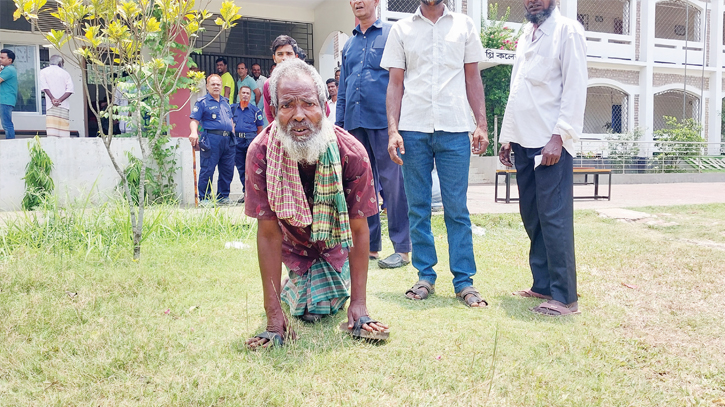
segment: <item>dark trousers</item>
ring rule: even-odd
[[[573,214],[573,158],[566,150],[562,149],[560,161],[552,166],[541,165],[534,170],[534,157],[541,153],[542,148],[525,148],[515,143],[511,143],[515,159],[516,175],[520,200],[520,211],[524,226],[531,242],[529,257],[529,261],[533,276],[532,292],[552,296],[554,300],[567,304],[577,301],[577,290],[575,256]]]
[[[230,193],[230,185],[233,178],[235,159],[235,139],[231,136],[224,136],[203,132],[199,139],[200,151],[201,170],[199,176],[198,190],[200,199],[212,199],[212,182],[214,173],[217,166],[219,171],[218,178],[216,195],[217,199],[228,198]]]
[[[254,138],[243,138],[237,137],[236,142],[235,164],[239,175],[240,180],[242,184],[243,192],[245,191],[245,176],[246,160],[248,149],[250,145]]]
[[[348,131],[362,143],[366,150],[370,159],[376,190],[381,189],[384,193],[388,219],[388,232],[396,253],[407,253],[412,251],[408,213],[408,204],[405,192],[401,167],[391,160],[387,150],[388,140],[387,129],[372,129],[359,128]],[[370,251],[377,252],[382,250],[382,244],[380,216],[376,214],[367,218],[370,231]]]

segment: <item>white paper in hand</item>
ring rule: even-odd
[[[536,155],[534,158],[534,162],[535,164],[534,169],[541,165],[543,157],[542,155]]]

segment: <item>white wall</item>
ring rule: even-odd
[[[266,3],[263,1],[241,1],[235,0],[236,6],[241,7],[240,14],[244,17],[250,17],[268,19],[310,23],[315,21],[315,12],[309,7],[294,7],[286,5],[274,5]],[[203,1],[196,4],[200,7],[204,7],[211,12],[218,12],[222,4],[222,0],[212,0],[207,3]]]
[[[314,49],[314,54],[316,62],[316,67],[320,70],[320,55],[326,40],[331,33],[339,31],[350,35],[355,27],[355,19],[348,1],[340,0],[327,0],[316,7],[314,11],[315,18],[314,21],[314,31],[313,35]],[[341,47],[345,44],[340,44]]]
[[[96,204],[104,201],[114,194],[120,178],[113,167],[105,147],[100,138],[81,138],[61,139],[60,138],[40,138],[43,148],[55,164],[51,176],[55,183],[55,193],[62,203],[85,198],[90,194],[92,203]],[[20,209],[25,187],[23,179],[26,166],[29,161],[28,144],[34,142],[34,139],[0,140],[0,210],[7,211]],[[140,156],[140,148],[134,138],[114,139],[111,147],[121,166],[125,167],[128,162],[123,151],[131,151],[135,156]],[[192,173],[191,165],[192,157],[189,143],[184,140],[174,139],[171,143],[180,143],[180,147],[177,151],[177,162],[187,166],[188,172]],[[192,186],[186,190],[181,178],[186,174],[181,170],[177,175],[177,194],[188,202],[193,202],[193,176],[187,176]],[[188,159],[182,160],[185,155]]]
[[[82,79],[82,73],[79,67],[73,64],[73,59],[69,58],[65,58],[65,69],[70,73],[73,80],[75,91],[68,99],[71,105],[70,116],[70,127],[71,131],[78,131],[81,137],[86,137],[85,114],[84,110],[85,104],[84,89]],[[0,41],[4,43],[10,43],[16,45],[46,45],[49,43],[38,33],[4,30],[0,30]],[[45,116],[40,113],[13,112],[13,122],[16,131],[21,130],[45,130]],[[50,48],[50,55],[59,54],[57,50]],[[69,54],[71,50],[65,46],[64,53]],[[36,83],[38,87],[37,80],[36,76]]]

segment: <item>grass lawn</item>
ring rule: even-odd
[[[491,305],[485,310],[468,309],[454,298],[448,264],[443,216],[433,217],[439,257],[437,295],[421,303],[404,299],[403,292],[416,281],[415,269],[382,270],[370,264],[368,306],[372,316],[391,325],[391,339],[383,345],[352,340],[336,330],[343,313],[315,326],[293,323],[301,338],[287,347],[254,353],[244,350],[243,340],[264,330],[265,323],[253,225],[226,211],[157,212],[155,228],[144,243],[142,262],[132,262],[128,243],[112,231],[123,227],[123,212],[112,215],[86,214],[48,234],[30,220],[0,232],[0,406],[229,406],[266,405],[303,406],[352,405],[575,406],[725,406],[725,205],[643,208],[658,216],[653,222],[625,223],[601,218],[591,211],[576,212],[576,237],[581,315],[567,319],[550,319],[528,312],[538,301],[510,296],[511,291],[531,287],[527,260],[528,241],[518,215],[483,215],[471,217],[487,234],[473,237],[479,271],[474,283]],[[246,249],[225,249],[225,242],[241,240],[252,246]]]

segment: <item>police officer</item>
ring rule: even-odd
[[[250,102],[252,91],[250,87],[242,86],[239,91],[239,98],[240,102],[232,107],[233,116],[233,120],[235,124],[235,133],[237,137],[236,153],[235,160],[241,182],[244,192],[245,180],[245,164],[247,153],[249,146],[253,140],[261,131],[264,124],[262,112],[259,108]],[[244,202],[244,196],[239,200],[239,204]]]
[[[208,94],[197,101],[191,114],[190,133],[189,139],[193,147],[200,146],[201,167],[198,186],[200,199],[207,202],[214,198],[211,194],[211,185],[215,169],[218,165],[219,174],[217,188],[217,196],[218,202],[223,204],[229,202],[230,185],[233,178],[235,158],[235,146],[236,142],[233,132],[232,112],[227,98],[221,96],[222,82],[220,75],[212,74],[207,79],[207,86]],[[202,128],[201,137],[197,131],[200,123]]]

